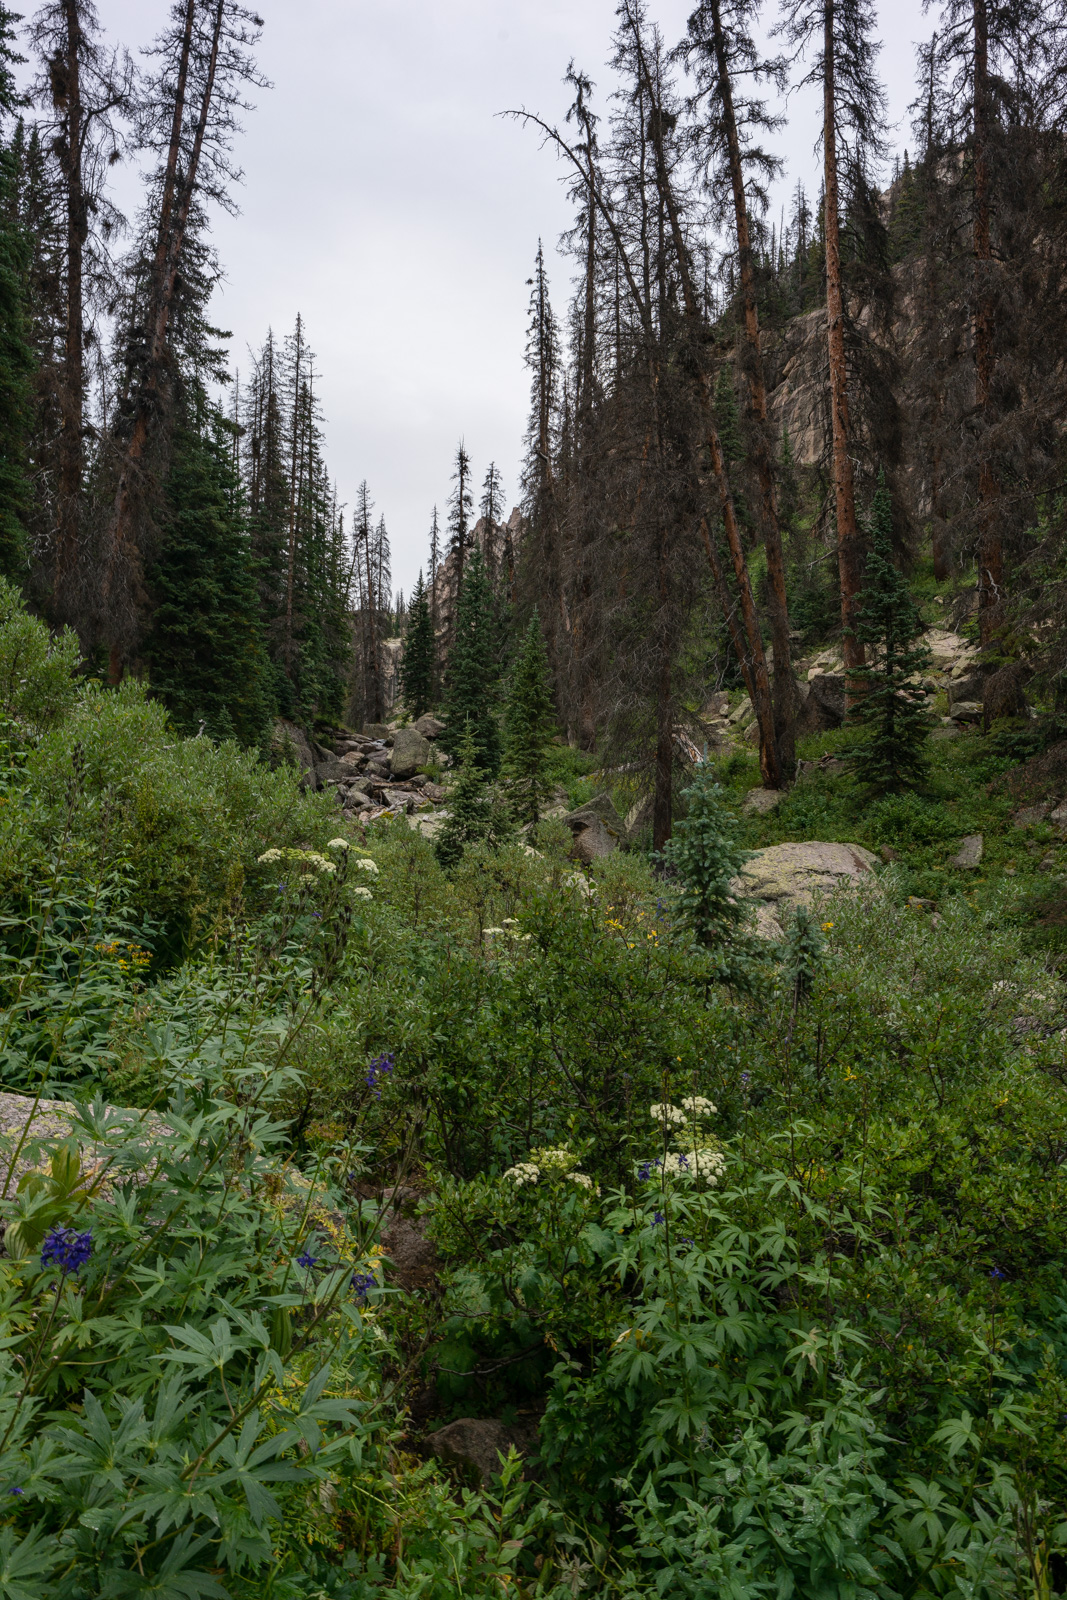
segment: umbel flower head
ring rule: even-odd
[[[668,1103],[658,1103],[650,1105],[650,1114],[653,1120],[664,1126],[682,1126],[688,1121],[685,1111],[680,1108]]]
[[[59,1266],[64,1275],[77,1273],[90,1257],[92,1250],[92,1234],[90,1229],[81,1233],[69,1227],[54,1227],[45,1237],[41,1253],[42,1269],[52,1265]]]

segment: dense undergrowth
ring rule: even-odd
[[[676,882],[621,854],[578,876],[550,825],[530,849],[469,850],[449,875],[403,818],[341,841],[326,803],[231,747],[177,738],[134,684],[112,694],[72,680],[73,652],[8,603],[1,622],[3,1088],[76,1103],[70,1138],[6,1135],[0,1298],[0,1596],[423,1596],[802,1597],[1049,1596],[1067,1588],[1066,997],[1055,940],[1035,936],[1036,863],[1059,848],[1039,827],[1015,831],[997,779],[1012,762],[977,735],[939,745],[927,795],[866,805],[841,776],[798,786],[771,817],[737,823],[748,846],[788,837],[851,838],[898,853],[867,890],[825,905],[772,952],[741,932],[695,940]],[[539,1422],[536,1454],[485,1490],[422,1459],[421,1436],[459,1415]],[[419,1295],[397,1289],[381,1244],[381,1199],[397,1183],[415,1197],[439,1252],[435,1286]],[[967,875],[946,865],[963,832],[986,833],[983,870]],[[744,763],[724,772],[727,812],[745,787]]]

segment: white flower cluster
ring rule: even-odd
[[[308,850],[270,848],[258,858],[258,864],[268,865],[281,861],[292,865],[302,870],[309,870],[321,873],[331,874],[335,872],[335,864],[319,853]]]
[[[682,1109],[667,1103],[650,1105],[650,1114],[653,1120],[667,1126],[682,1126],[688,1121],[687,1116]]]
[[[599,1196],[601,1192],[599,1185],[595,1185],[592,1179],[587,1175],[576,1171],[572,1171],[566,1175],[568,1180],[591,1192],[597,1196]]]
[[[520,933],[516,924],[518,919],[510,918],[505,918],[501,927],[487,927],[483,929],[483,936],[501,936],[510,938],[517,941],[529,941],[532,935]]]
[[[574,1184],[591,1195],[600,1196],[600,1189],[589,1176],[576,1170],[577,1158],[567,1147],[547,1147],[531,1150],[531,1161],[520,1163],[506,1170],[503,1177],[518,1186],[537,1183],[540,1178],[565,1180]]]
[[[531,1155],[545,1173],[551,1176],[565,1176],[571,1174],[578,1164],[577,1157],[566,1147],[549,1147],[531,1150]]]
[[[536,1183],[540,1175],[540,1170],[538,1166],[529,1162],[518,1164],[506,1170],[503,1176],[519,1186]]]
[[[644,1164],[639,1175],[643,1179],[650,1180],[653,1168],[658,1168],[668,1178],[692,1177],[713,1185],[721,1179],[726,1170],[726,1159],[716,1140],[693,1125],[715,1113],[717,1109],[711,1100],[702,1096],[684,1097],[680,1108],[669,1104],[655,1104],[650,1107],[651,1117],[664,1128],[685,1129],[677,1135],[686,1142],[688,1149],[668,1151],[659,1159]]]
[[[357,896],[369,899],[373,899],[372,891],[365,886],[354,886],[352,892]]]

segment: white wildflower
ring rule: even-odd
[[[356,861],[355,866],[356,870],[361,872],[368,873],[374,876],[379,875],[379,867],[374,861],[368,858],[363,858]]]
[[[665,1125],[681,1126],[686,1123],[687,1117],[684,1111],[679,1108],[667,1103],[650,1105],[650,1114],[653,1120]]]
[[[595,1185],[590,1177],[583,1173],[573,1171],[567,1174],[568,1180],[589,1191],[599,1198],[601,1191],[599,1185]]]
[[[692,1116],[697,1118],[714,1114],[718,1109],[709,1098],[699,1096],[684,1097],[681,1103],[683,1109]]]
[[[536,1183],[540,1175],[540,1170],[538,1166],[529,1162],[524,1162],[507,1169],[503,1175],[505,1179],[509,1179],[518,1186]]]
[[[283,858],[283,851],[276,848],[271,848],[264,852],[258,859],[258,864],[268,864]]]
[[[511,917],[502,919],[503,925],[506,928],[516,926],[519,919]]]
[[[327,845],[327,849],[335,849],[348,850],[350,847],[350,841],[340,836],[329,841]]]
[[[504,928],[492,926],[494,927],[487,927],[483,929],[483,935],[487,936],[494,935],[502,935],[504,932]]]
[[[565,1176],[571,1173],[577,1165],[577,1158],[567,1147],[548,1147],[531,1151],[539,1166],[549,1176]]]
[[[354,886],[352,892],[357,896],[369,899],[373,899],[372,891],[368,888],[364,886]]]

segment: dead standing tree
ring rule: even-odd
[[[681,51],[696,74],[697,90],[693,105],[703,116],[695,135],[716,222],[730,220],[734,237],[743,333],[740,364],[748,387],[751,443],[758,491],[758,510],[769,583],[768,608],[773,654],[773,693],[776,736],[783,774],[791,776],[795,762],[796,687],[791,664],[790,630],[783,549],[778,511],[757,298],[750,191],[761,211],[767,206],[763,184],[777,172],[779,163],[751,140],[752,130],[773,131],[780,123],[768,114],[765,104],[752,95],[738,97],[734,83],[741,74],[782,88],[784,71],[781,61],[760,61],[751,32],[758,9],[754,0],[704,0],[690,18],[688,38]]]
[[[773,703],[760,629],[724,455],[714,415],[711,380],[705,354],[708,330],[700,309],[666,151],[667,121],[655,78],[633,53],[629,71],[643,106],[641,138],[650,144],[651,172],[642,172],[642,183],[651,180],[656,190],[666,237],[672,239],[673,261],[682,288],[688,352],[700,406],[701,433],[710,463],[718,514],[726,535],[739,594],[744,634],[742,665],[759,726],[761,774],[767,787],[781,787],[782,777],[775,736]],[[507,113],[535,126],[570,163],[605,226],[647,357],[653,363],[648,374],[649,389],[654,393],[658,383],[653,354],[658,344],[656,289],[664,284],[661,273],[658,286],[648,270],[648,241],[643,236],[633,245],[628,239],[601,166],[589,158],[588,145],[577,150],[558,130],[535,114],[522,110]],[[661,672],[658,687],[656,786],[654,833],[659,844],[669,835],[672,751],[663,707],[669,702],[669,675]],[[624,18],[623,49],[627,49],[627,22]],[[661,542],[661,556],[666,559],[666,542]]]
[[[853,465],[841,244],[843,196],[864,184],[870,160],[881,155],[886,96],[874,73],[874,64],[880,45],[874,39],[877,17],[871,0],[783,0],[780,31],[798,54],[814,42],[819,46],[814,61],[801,82],[821,88],[823,105],[822,128],[827,329],[832,440],[832,465],[843,637],[842,648],[849,698],[861,693],[861,684],[848,674],[865,663],[865,652],[854,630],[863,582],[863,555],[857,515]]]
[[[43,70],[35,88],[36,98],[51,109],[50,146],[60,172],[63,212],[63,282],[64,320],[60,368],[55,375],[59,420],[52,562],[53,605],[56,616],[80,621],[78,565],[82,554],[82,506],[85,472],[85,352],[91,314],[86,311],[110,283],[111,272],[102,238],[113,233],[119,218],[103,197],[106,170],[121,154],[114,119],[128,109],[134,81],[132,64],[126,51],[104,52],[97,41],[99,26],[91,0],[50,0],[33,19],[30,42]]]
[[[232,0],[175,0],[169,24],[155,47],[160,69],[146,82],[138,110],[140,146],[158,154],[161,162],[153,186],[154,240],[141,293],[141,331],[138,370],[127,372],[126,428],[120,444],[115,494],[103,552],[101,596],[104,629],[109,645],[109,680],[116,684],[122,676],[125,653],[135,639],[144,605],[141,535],[149,487],[149,461],[164,415],[170,369],[168,337],[184,253],[200,207],[208,200],[232,209],[231,186],[240,178],[229,157],[239,111],[248,109],[240,94],[242,84],[264,85],[250,53],[263,21]]]

